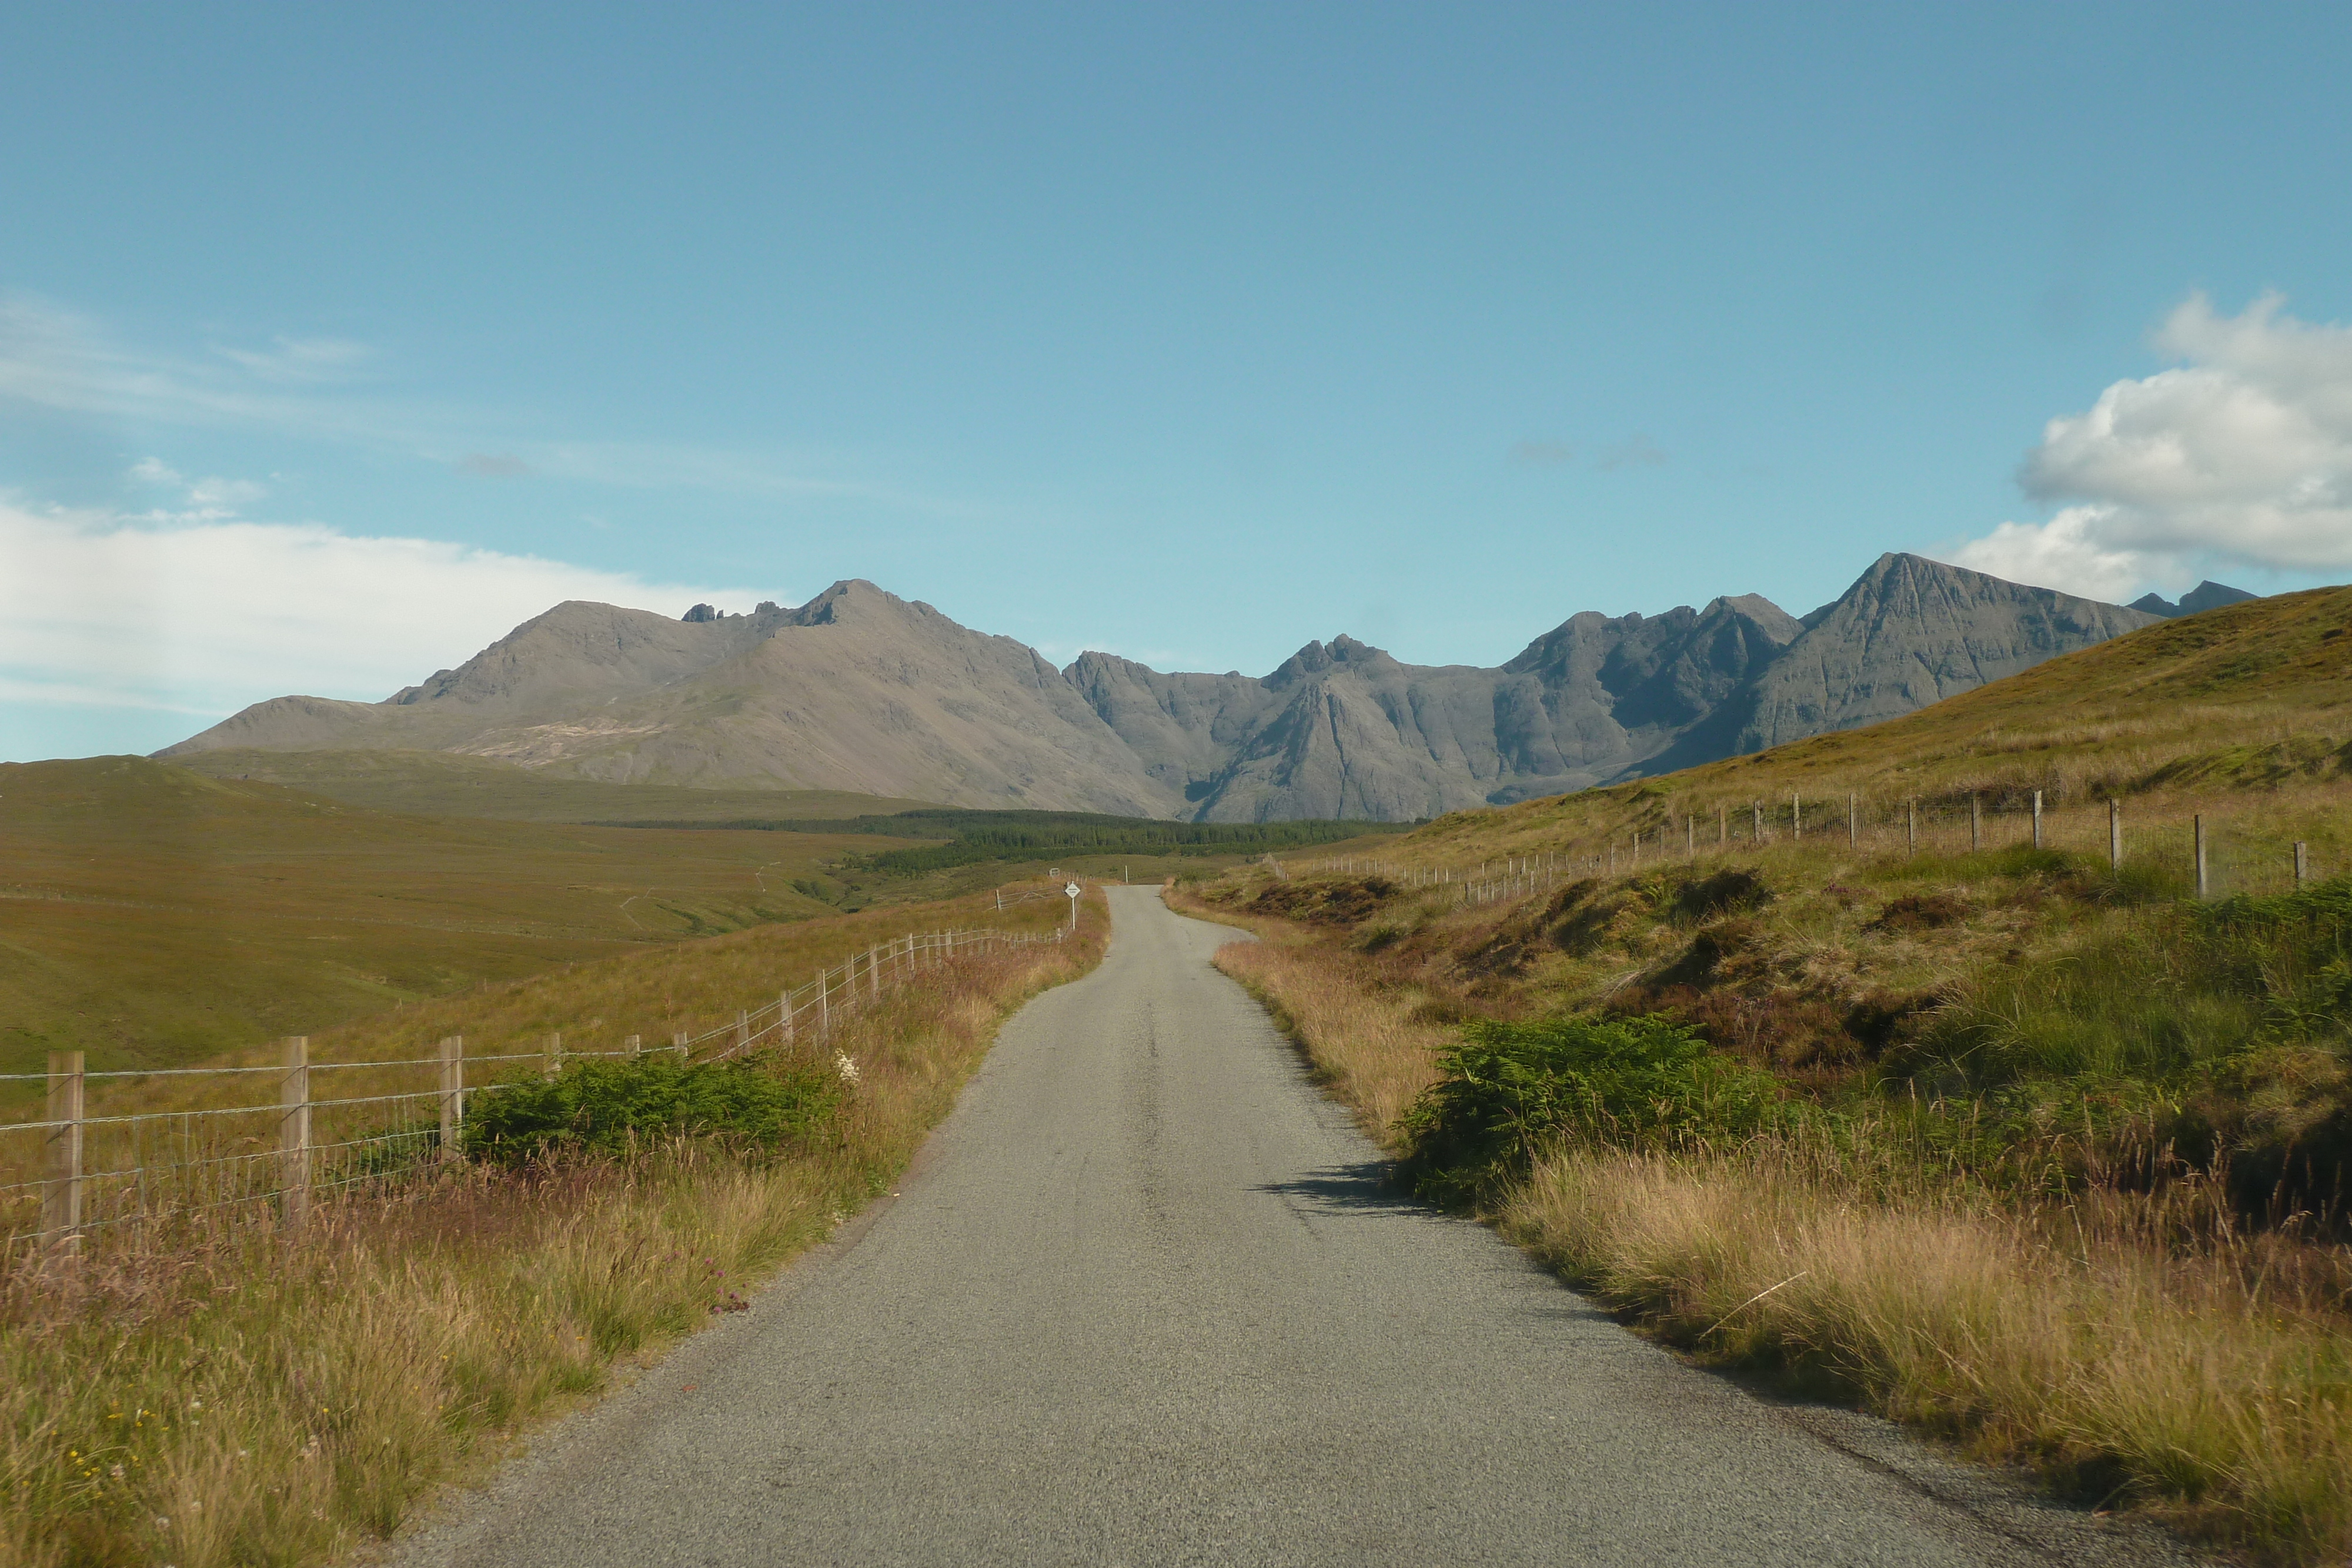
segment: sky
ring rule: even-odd
[[[1649,612],[1754,591],[1801,614],[1896,549],[2115,601],[2216,579],[2269,593],[2352,577],[2352,13],[2342,5],[56,5],[20,0],[0,10],[0,760],[156,749],[268,695],[383,698],[564,599],[742,611],[858,576],[1064,662],[1095,647],[1168,668],[1267,672],[1307,641],[1348,632],[1416,663],[1497,664],[1577,611]]]

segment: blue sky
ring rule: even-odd
[[[1349,632],[1419,663],[1497,663],[1577,610],[1644,611],[1756,591],[1799,612],[1834,596],[1883,549],[1914,549],[2106,598],[2218,577],[2264,591],[2352,577],[2351,12],[2341,6],[1912,6],[331,7],[17,5],[0,27],[0,758],[153,748],[280,691],[377,699],[565,597],[746,609],[857,575],[1064,660],[1096,646],[1171,667],[1266,671],[1307,639]]]

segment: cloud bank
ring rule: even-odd
[[[631,575],[425,538],[350,536],[319,525],[253,522],[228,512],[223,497],[245,493],[217,479],[185,486],[191,510],[168,514],[171,520],[32,507],[0,497],[0,699],[186,713],[193,731],[253,701],[289,693],[373,701],[471,654],[529,618],[566,599],[602,601],[677,615],[699,601],[748,610],[758,594],[703,585],[653,583]]]
[[[2234,318],[2220,315],[2198,294],[2172,312],[2155,341],[2179,367],[2109,386],[2089,411],[2052,420],[2021,471],[2028,496],[2060,507],[2045,523],[2010,522],[1946,555],[1955,564],[2103,599],[2119,600],[2149,584],[2174,590],[2233,566],[2265,572],[2331,573],[2352,566],[2352,329],[2304,322],[2285,313],[2282,298],[2267,294]]]

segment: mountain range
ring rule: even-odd
[[[283,750],[413,747],[503,759],[560,777],[712,787],[839,789],[976,807],[1024,807],[1236,822],[1329,816],[1401,821],[1638,777],[1892,717],[2155,622],[2228,590],[2210,583],[2158,612],[2105,604],[1901,554],[1885,554],[1833,602],[1799,618],[1752,594],[1651,616],[1577,613],[1499,667],[1410,665],[1348,636],[1308,643],[1266,677],[1161,672],[1109,653],[1087,653],[1062,670],[1015,640],[980,632],[859,580],[839,582],[801,606],[726,615],[698,605],[684,618],[572,601],[534,618],[468,661],[374,704],[290,695],[257,704],[158,756],[233,747]]]

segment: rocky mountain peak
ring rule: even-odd
[[[2259,597],[2248,591],[2206,579],[2175,603],[2152,591],[2133,601],[2128,608],[2168,619],[2194,614]]]
[[[1307,643],[1266,677],[1160,672],[1113,654],[1089,651],[1057,671],[1023,643],[966,629],[929,605],[898,598],[863,580],[842,580],[792,611],[765,601],[749,616],[698,606],[686,619],[574,601],[533,618],[467,661],[375,705],[287,696],[256,706],[172,749],[401,747],[502,758],[577,778],[848,789],[965,805],[1015,805],[1240,821],[1338,815],[1404,820],[1654,773],[1898,715],[2153,622],[2156,615],[2034,589],[1900,552],[1883,555],[1838,599],[1800,621],[1758,595],[1724,596],[1652,615],[1575,613],[1500,668],[1413,666],[1347,634]],[[2191,609],[2240,591],[2207,583],[2176,608]]]

